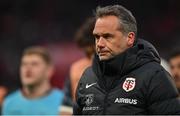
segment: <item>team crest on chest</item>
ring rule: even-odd
[[[130,77],[126,78],[126,79],[123,84],[123,89],[127,92],[132,91],[135,87],[136,83],[136,79],[131,77]]]
[[[86,94],[86,99],[85,104],[88,106],[92,103],[94,99],[94,95],[92,94],[88,94],[87,96]]]

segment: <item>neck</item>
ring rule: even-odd
[[[38,98],[44,96],[49,92],[51,88],[50,83],[46,82],[36,85],[30,86],[24,86],[22,90],[22,92],[25,97],[33,99],[34,98]]]

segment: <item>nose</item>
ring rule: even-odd
[[[98,48],[102,48],[105,47],[105,41],[103,37],[100,37],[96,42],[96,44]]]

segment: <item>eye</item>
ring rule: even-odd
[[[107,35],[104,35],[103,38],[108,39],[111,37]]]
[[[105,34],[104,33],[103,38],[108,39],[112,38],[114,36],[111,34]]]
[[[101,37],[99,35],[95,34],[94,35],[95,39],[99,39]]]
[[[32,66],[38,66],[40,64],[37,62],[32,62]]]
[[[21,64],[22,67],[27,65],[27,63],[23,62]]]

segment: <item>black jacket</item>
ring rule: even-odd
[[[170,75],[160,64],[160,59],[157,51],[151,44],[144,40],[139,39],[134,46],[123,53],[117,56],[110,60],[106,61],[99,61],[98,55],[95,55],[92,67],[88,67],[80,79],[76,94],[76,102],[74,106],[74,114],[128,114],[180,114],[180,99],[176,97],[178,97],[178,92],[174,85]]]

